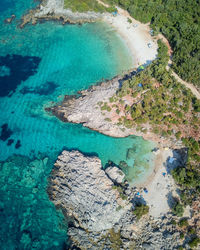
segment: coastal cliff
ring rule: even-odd
[[[126,183],[116,186],[112,179],[121,180],[123,174],[120,170],[116,171],[104,171],[101,166],[101,162],[98,157],[90,156],[85,156],[77,151],[63,151],[56,162],[50,180],[48,191],[50,198],[54,203],[56,207],[61,208],[68,221],[68,235],[71,242],[70,249],[77,247],[81,249],[174,249],[178,246],[180,237],[174,226],[167,224],[172,217],[171,213],[164,216],[164,220],[158,219],[155,220],[147,215],[138,221],[134,212],[135,207],[139,201],[137,195],[137,189],[131,187]]]

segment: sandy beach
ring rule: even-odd
[[[108,13],[104,15],[103,20],[104,21],[111,25],[121,36],[124,41],[130,50],[133,58],[133,66],[136,67],[140,65],[148,63],[156,58],[157,52],[157,46],[156,39],[153,38],[150,34],[150,29],[149,24],[143,24],[131,17],[128,12],[118,7],[117,6],[118,14],[115,16],[111,15],[113,14],[108,14]],[[128,20],[129,18],[132,22],[131,24]]]
[[[177,166],[179,162],[179,156],[175,153],[174,153],[172,149],[166,147],[164,148],[160,148],[155,154],[155,160],[154,164],[155,164],[153,173],[150,175],[145,183],[139,185],[140,193],[142,197],[146,202],[149,207],[149,213],[152,217],[156,218],[161,217],[165,214],[170,211],[170,207],[172,206],[173,202],[173,197],[177,197],[176,187],[175,183],[171,174],[171,170]],[[147,192],[144,191],[144,188],[146,188]]]
[[[55,16],[60,17],[60,16],[65,17],[73,22],[79,22],[82,18],[82,20],[87,22],[96,21],[102,20],[110,25],[119,33],[123,40],[130,50],[133,58],[133,67],[135,67],[148,63],[156,58],[157,50],[157,45],[156,38],[153,38],[150,34],[150,29],[149,24],[143,24],[131,17],[128,12],[118,7],[117,7],[117,15],[113,17],[113,14],[109,13],[97,13],[93,12],[79,13],[78,12],[74,13],[69,9],[64,9],[64,0],[48,0],[45,5],[41,4],[40,7],[40,11],[35,13],[36,18],[46,17],[49,13],[54,13]],[[100,3],[108,7],[109,6],[99,0]],[[131,24],[128,20],[132,20]]]

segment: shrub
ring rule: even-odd
[[[138,220],[139,219],[141,218],[141,217],[149,212],[149,207],[147,205],[141,204],[136,204],[135,208],[133,212],[136,216]]]
[[[116,109],[116,113],[119,114],[120,112],[120,110],[118,109]]]
[[[125,118],[124,121],[124,126],[128,128],[131,128],[133,124],[134,123],[130,120]]]
[[[128,22],[131,23],[132,23],[132,21],[129,17],[128,19]]]
[[[172,131],[171,130],[167,130],[168,135],[172,135]]]
[[[197,236],[195,237],[188,243],[191,248],[196,247],[197,247],[197,246],[200,242],[200,240]]]
[[[184,249],[181,245],[180,247],[179,245],[178,250],[183,250]]]
[[[180,139],[181,135],[181,132],[180,131],[175,134],[175,135],[177,139]]]
[[[172,218],[171,223],[172,225],[176,225],[176,221],[173,219]]]
[[[111,119],[110,118],[106,118],[103,120],[110,122],[111,122]]]
[[[111,107],[107,106],[107,111],[110,112],[111,111]]]
[[[182,217],[183,216],[184,208],[183,210],[183,205],[181,205],[179,201],[176,201],[172,209],[172,212],[179,217]]]
[[[185,218],[184,218],[180,220],[178,224],[180,227],[187,227],[188,225],[188,220]]]
[[[120,204],[116,209],[116,211],[118,211],[122,209],[122,206]]]
[[[188,232],[190,234],[195,234],[196,233],[195,228],[191,227],[189,227]]]

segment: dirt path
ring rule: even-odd
[[[110,6],[110,5],[107,4],[100,0],[97,0],[97,2],[107,8],[111,7]]]
[[[172,70],[172,75],[174,76],[177,81],[184,85],[185,85],[185,87],[190,89],[192,93],[196,96],[197,99],[200,99],[200,94],[199,92],[194,85],[183,80],[173,71]],[[167,39],[161,34],[160,33],[157,37],[157,39],[162,39],[164,43],[165,43],[168,48],[168,53],[170,57],[169,61],[168,62],[168,66],[166,68],[168,71],[172,64],[173,63],[171,59],[173,52]]]
[[[194,85],[183,80],[173,71],[172,70],[172,75],[174,76],[177,81],[184,85],[191,90],[191,92],[195,95],[197,99],[200,99],[200,94],[199,92]]]

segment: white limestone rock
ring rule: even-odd
[[[123,182],[125,175],[119,168],[115,167],[107,167],[105,171],[109,178],[115,183],[119,184],[123,183]]]

